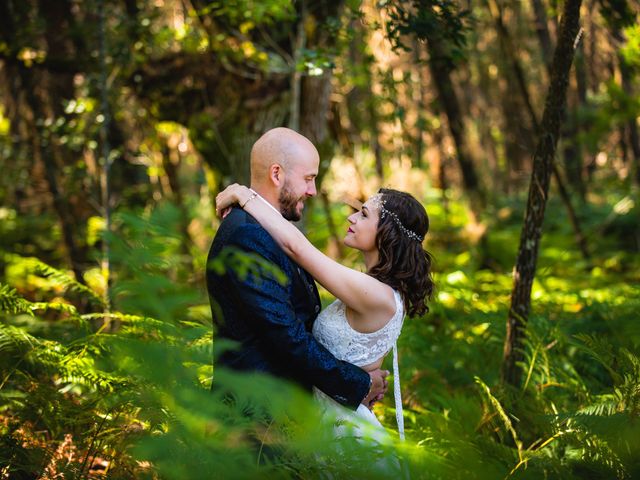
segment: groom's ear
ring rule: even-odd
[[[280,164],[272,164],[269,169],[269,176],[271,180],[275,186],[280,187],[284,180],[284,172]]]

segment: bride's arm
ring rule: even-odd
[[[368,275],[344,266],[325,255],[308,241],[306,237],[258,194],[245,186],[235,184],[228,187],[216,197],[216,209],[219,214],[234,203],[238,203],[266,229],[287,255],[306,270],[332,294],[358,313],[366,313],[379,308],[387,309],[392,313],[395,309],[395,303],[392,291],[388,286]]]

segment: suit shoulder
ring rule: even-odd
[[[245,223],[237,227],[234,231],[230,239],[229,244],[238,246],[244,249],[254,251],[262,255],[268,254],[268,257],[287,258],[283,251],[271,236],[260,224],[255,223]]]
[[[233,208],[229,214],[223,219],[219,226],[215,235],[211,246],[209,255],[217,255],[225,246],[230,245],[242,246],[243,239],[248,238],[254,238],[258,237],[257,233],[262,227],[249,215],[243,210],[239,208]],[[260,228],[257,231],[256,226]]]

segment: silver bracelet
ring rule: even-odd
[[[252,200],[257,197],[258,193],[252,190],[251,189],[252,193],[249,197],[244,203],[239,206],[244,209],[245,206]]]

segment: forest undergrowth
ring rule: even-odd
[[[113,273],[112,308],[106,310],[100,269],[89,270],[82,285],[66,271],[50,266],[56,259],[46,255],[40,260],[11,240],[35,220],[16,218],[2,223],[0,286],[0,478],[272,478],[388,478],[388,473],[371,459],[394,458],[416,478],[638,478],[640,474],[640,285],[640,254],[629,246],[628,230],[639,220],[637,207],[615,214],[619,198],[593,202],[582,211],[593,255],[589,261],[581,258],[560,204],[550,203],[532,301],[533,309],[528,325],[522,386],[517,389],[500,384],[500,371],[513,264],[522,216],[516,205],[503,205],[490,220],[483,241],[469,241],[463,207],[453,199],[445,206],[436,194],[425,199],[432,225],[426,247],[435,255],[436,294],[424,318],[407,319],[399,344],[401,381],[408,441],[379,445],[334,440],[330,426],[317,421],[317,408],[306,394],[294,386],[257,375],[241,375],[212,367],[212,358],[229,346],[215,340],[203,278],[205,252],[183,241],[177,209],[168,203],[143,211],[117,212],[110,241]],[[328,235],[319,205],[315,206],[306,225],[315,244],[326,246]],[[392,397],[374,409],[393,436],[396,428]],[[253,259],[233,254],[215,268],[258,269]],[[346,216],[346,207],[335,206],[335,217]]]

